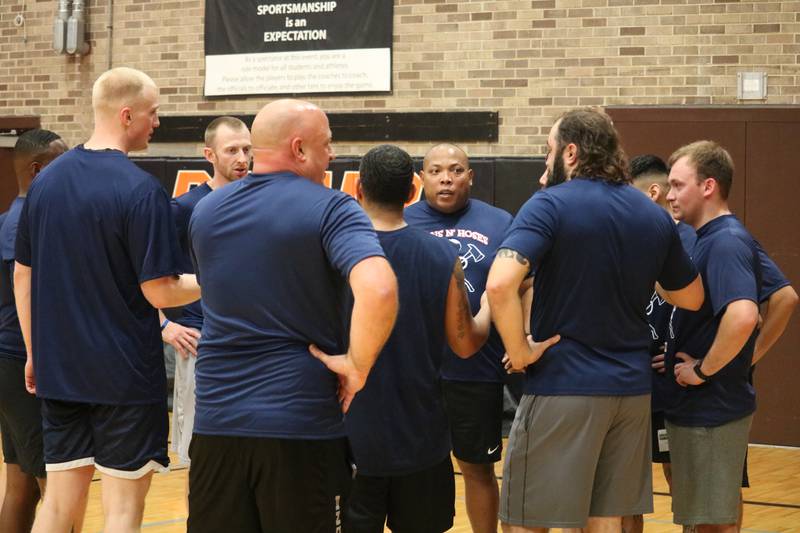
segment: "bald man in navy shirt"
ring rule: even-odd
[[[297,100],[278,100],[263,107],[252,124],[253,174],[207,195],[194,209],[189,228],[194,265],[203,293],[203,332],[196,363],[196,417],[191,453],[188,532],[283,531],[338,532],[351,481],[346,434],[342,414],[362,387],[380,350],[390,334],[398,309],[396,279],[369,220],[352,197],[323,186],[326,168],[334,156],[330,127],[325,113],[315,105]],[[308,351],[311,343],[328,353],[344,353],[331,372]],[[348,339],[343,312],[348,286],[354,296]]]

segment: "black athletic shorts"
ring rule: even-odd
[[[468,382],[448,381],[442,380],[443,397],[448,420],[450,425],[454,456],[458,459],[473,464],[488,464],[501,460],[502,444],[503,389],[503,383]]]
[[[300,440],[202,435],[194,433],[189,449],[191,468],[189,472],[189,514],[187,532],[192,533],[287,533],[292,532],[315,533],[341,533],[343,514],[352,481],[349,447],[345,438],[329,440]]]
[[[2,437],[2,448],[5,463],[18,465],[24,473],[40,478],[45,478],[42,432],[41,401],[34,396],[28,393],[24,384],[24,361],[0,356],[0,433]]]
[[[455,511],[455,490],[454,473],[449,453],[444,460],[433,466],[418,472],[404,475],[383,477],[357,475],[345,513],[344,533],[384,533],[384,522],[393,533],[441,533],[452,528]]]
[[[169,420],[166,401],[164,397],[161,401],[152,404],[134,405],[104,405],[43,399],[42,406],[44,455],[47,471],[62,471],[91,465],[104,474],[123,479],[138,479],[154,471],[166,472],[169,462],[167,447]]]
[[[655,463],[671,463],[669,451],[665,420],[663,411],[652,413],[651,423],[652,443],[652,461]]]

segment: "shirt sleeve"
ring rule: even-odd
[[[686,287],[696,278],[698,273],[696,268],[686,251],[677,227],[670,219],[665,222],[669,225],[669,242],[665,259],[658,281],[664,289],[670,291],[682,289]],[[666,218],[670,217],[665,212]]]
[[[532,270],[551,247],[558,229],[558,212],[552,197],[545,192],[540,192],[533,195],[523,206],[513,221],[499,249],[505,248],[513,250],[525,256],[531,264]]]
[[[349,277],[350,272],[354,266],[363,260],[375,256],[385,257],[384,253],[370,220],[353,198],[347,195],[341,194],[334,197],[325,210],[322,217],[321,228],[322,245],[332,266],[345,277]]]
[[[724,235],[716,241],[710,251],[706,271],[706,277],[702,280],[707,286],[713,312],[715,317],[726,308],[729,303],[739,300],[750,300],[758,304],[757,257],[755,251],[738,237],[728,235]]]
[[[28,217],[29,195],[26,199],[23,205],[18,224],[15,245],[15,260],[21,264],[31,267],[31,247]]]
[[[127,220],[127,241],[130,258],[140,283],[150,280],[180,273],[178,257],[179,251],[175,230],[175,226],[170,209],[170,204],[165,192],[159,187],[145,193],[129,210]]]
[[[762,279],[761,285],[759,288],[759,302],[763,302],[769,299],[772,294],[784,287],[790,285],[789,281],[774,261],[769,256],[759,243],[756,243],[756,247]]]

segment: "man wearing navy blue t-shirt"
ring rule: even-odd
[[[364,384],[377,355],[391,332],[398,306],[396,280],[369,220],[352,196],[324,187],[325,170],[334,156],[326,113],[308,101],[276,100],[260,110],[252,126],[254,173],[206,196],[194,209],[189,228],[193,259],[203,292],[203,329],[196,362],[196,414],[190,456],[189,532],[250,531],[338,532],[351,478],[347,439],[342,414]],[[308,351],[312,343],[327,353],[344,353],[332,373]],[[349,287],[352,291],[353,303],[348,337],[344,312]]]
[[[30,189],[20,215],[15,250],[15,294],[20,324],[27,351],[25,386],[42,399],[44,453],[49,485],[32,530],[38,533],[66,533],[73,525],[96,468],[103,474],[105,530],[130,531],[140,528],[146,493],[154,470],[164,470],[168,464],[167,445],[166,375],[156,308],[178,306],[199,299],[200,292],[193,275],[179,276],[178,252],[168,198],[160,183],[128,159],[127,152],[145,149],[158,123],[158,89],[149,75],[123,66],[103,73],[93,85],[94,130],[88,141],[59,157],[39,174]]]
[[[665,406],[675,397],[671,387],[674,380],[665,372],[665,344],[670,340],[670,320],[674,308],[655,291],[647,308],[651,337],[651,352],[653,356],[652,428],[653,440],[653,461],[662,464],[666,480],[670,486],[672,481],[669,448],[664,415]],[[762,271],[762,282],[759,292],[759,303],[765,303],[764,324],[757,337],[753,363],[757,360],[755,354],[763,355],[774,343],[786,327],[789,317],[797,301],[797,295],[780,269],[761,247],[757,245],[760,266]],[[669,170],[665,162],[655,155],[642,155],[631,160],[631,173],[634,185],[664,209],[671,209],[666,199],[669,188],[668,179]],[[691,255],[697,237],[693,226],[677,221],[677,227],[685,250]],[[644,526],[640,515],[625,529],[632,532],[641,531]],[[746,460],[742,486],[749,487]]]
[[[249,170],[251,159],[251,142],[250,133],[245,123],[235,117],[223,116],[212,120],[204,134],[204,156],[212,164],[213,176],[211,180],[195,187],[186,193],[172,200],[171,207],[182,255],[181,271],[194,273],[189,251],[190,247],[188,231],[189,221],[196,204],[212,191],[227,185],[246,176]],[[197,301],[183,307],[174,321],[168,320],[164,315],[160,316],[163,341],[173,346],[176,354],[173,399],[171,446],[182,463],[189,463],[188,451],[193,427],[195,406],[195,361],[197,344],[201,334],[203,319],[201,302]]]
[[[49,130],[33,129],[25,132],[18,138],[14,148],[13,161],[19,192],[7,212],[0,215],[0,254],[2,258],[0,265],[0,433],[6,470],[5,495],[0,513],[0,531],[13,533],[30,531],[37,505],[45,486],[45,470],[42,439],[42,425],[40,401],[25,390],[24,368],[26,360],[26,351],[17,315],[13,290],[14,247],[20,213],[28,190],[35,176],[53,160],[67,150],[67,146],[58,135]]]
[[[698,141],[678,149],[670,158],[670,191],[667,198],[676,217],[696,229],[698,238],[693,251],[693,258],[704,279],[706,296],[703,306],[695,312],[676,310],[670,327],[674,335],[667,353],[667,368],[681,387],[676,401],[667,408],[666,414],[673,474],[673,509],[675,522],[707,531],[735,531],[739,513],[740,483],[755,402],[755,392],[749,377],[758,335],[759,304],[764,290],[764,276],[771,270],[762,268],[759,245],[730,211],[727,201],[733,177],[733,161],[726,150],[712,141]],[[793,306],[781,306],[770,320],[766,338],[761,340],[760,357],[781,333]]]
[[[409,225],[403,220],[403,206],[414,193],[412,160],[408,154],[396,146],[381,145],[364,154],[359,169],[360,177],[356,195],[376,230],[381,244],[398,279],[400,310],[392,334],[384,347],[364,389],[355,397],[345,421],[358,470],[350,500],[345,511],[344,530],[353,533],[382,533],[385,522],[391,530],[402,532],[439,533],[452,528],[455,496],[448,426],[441,394],[440,370],[443,358],[442,348],[446,343],[461,357],[469,357],[483,345],[489,335],[490,319],[487,304],[474,319],[468,301],[460,258],[451,243]],[[337,359],[312,348],[328,365]]]
[[[506,347],[509,369],[527,371],[524,391],[511,432],[503,474],[500,517],[507,531],[537,531],[553,527],[619,531],[622,516],[651,512],[650,413],[651,366],[645,308],[657,280],[673,303],[698,308],[702,300],[702,284],[682,245],[671,216],[629,185],[626,159],[609,116],[595,110],[583,109],[567,112],[554,125],[547,140],[547,188],[537,193],[521,208],[498,252],[486,285],[494,321]],[[529,338],[525,336],[519,288],[532,269],[536,268]]]
[[[442,366],[443,390],[455,456],[464,479],[466,507],[472,529],[479,533],[496,532],[499,491],[493,464],[500,460],[502,449],[503,390],[505,374],[501,361],[504,351],[502,343],[496,330],[492,329],[488,342],[470,359],[461,359],[446,347]],[[460,257],[472,310],[478,313],[491,261],[512,219],[507,212],[470,197],[473,175],[466,152],[453,144],[440,144],[430,149],[424,158],[422,171],[425,199],[407,208],[404,216],[408,224],[450,241],[457,250]]]

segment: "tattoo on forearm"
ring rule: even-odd
[[[457,329],[457,338],[462,339],[466,336],[466,320],[469,320],[470,310],[469,303],[463,287],[463,274],[462,277],[462,281],[459,282],[460,288],[459,305]]]
[[[518,252],[514,250],[504,248],[497,251],[497,257],[504,257],[513,258],[520,264],[526,267],[531,266],[527,258]]]
[[[462,269],[460,268],[455,268],[453,272],[457,282],[458,286],[461,290],[465,288],[465,275]]]
[[[467,299],[465,281],[465,275],[460,265],[457,265],[453,272],[457,285],[459,293],[457,320],[457,339],[463,339],[466,334],[466,318],[470,312],[469,303]]]

